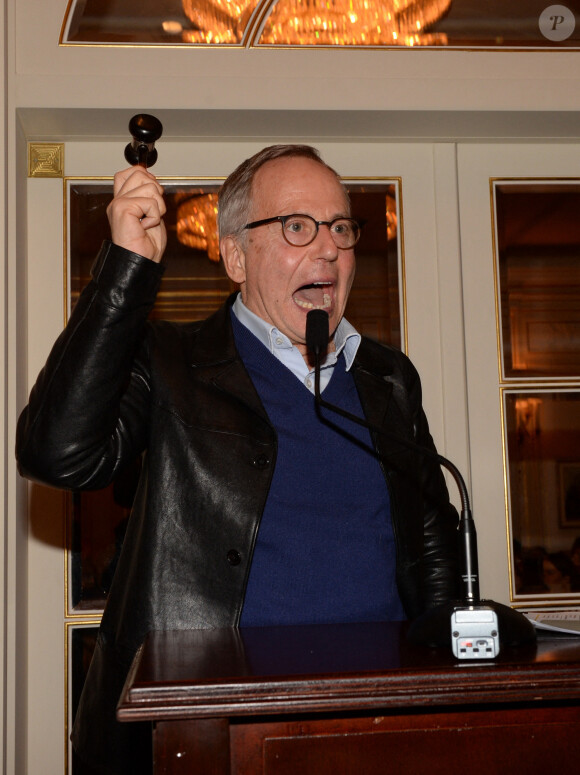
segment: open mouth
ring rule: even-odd
[[[332,297],[329,291],[333,284],[329,282],[316,282],[318,283],[307,284],[299,288],[294,292],[293,297],[294,302],[303,309],[329,309],[332,303]]]

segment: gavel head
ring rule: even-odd
[[[129,130],[133,139],[125,148],[125,158],[129,164],[134,165],[140,164],[145,167],[150,167],[154,165],[157,159],[157,152],[154,146],[156,141],[161,137],[163,129],[161,122],[154,116],[147,114],[137,114],[129,121]]]

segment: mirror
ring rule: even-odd
[[[60,38],[60,44],[79,45],[243,46],[387,47],[508,48],[577,48],[580,44],[580,31],[577,27],[573,10],[564,5],[550,5],[542,0],[486,0],[385,0],[371,4],[365,0],[336,0],[332,4],[319,0],[238,0],[234,3],[223,0],[142,0],[69,0]]]
[[[503,403],[508,520],[511,556],[511,599],[539,603],[580,600],[580,342],[580,222],[577,215],[580,207],[580,180],[492,180],[498,313],[498,344]]]

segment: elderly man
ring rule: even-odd
[[[142,742],[140,725],[116,723],[115,706],[133,656],[148,630],[411,619],[431,606],[456,597],[456,516],[437,463],[388,438],[397,437],[433,448],[422,406],[418,374],[403,353],[362,338],[343,317],[355,270],[354,248],[361,228],[351,217],[348,197],[336,173],[308,146],[270,146],[243,163],[223,184],[219,201],[220,248],[228,275],[241,289],[209,320],[193,324],[146,323],[162,275],[165,244],[163,189],[151,174],[138,166],[117,174],[108,213],[112,240],[104,243],[87,286],[36,384],[18,425],[17,454],[23,475],[69,490],[106,487],[136,456],[143,456],[143,472],[73,732],[73,743],[83,758],[99,771],[123,774],[146,771],[151,751]],[[320,380],[327,400],[384,428],[391,436],[375,435],[341,417],[318,416],[311,390],[312,367],[305,341],[306,314],[314,307],[328,311],[331,337]]]

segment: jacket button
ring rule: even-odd
[[[227,552],[227,559],[228,563],[232,566],[238,566],[241,562],[241,554],[236,550],[232,549]]]
[[[253,461],[253,466],[259,469],[264,469],[269,465],[270,461],[269,457],[263,453],[255,457]]]

